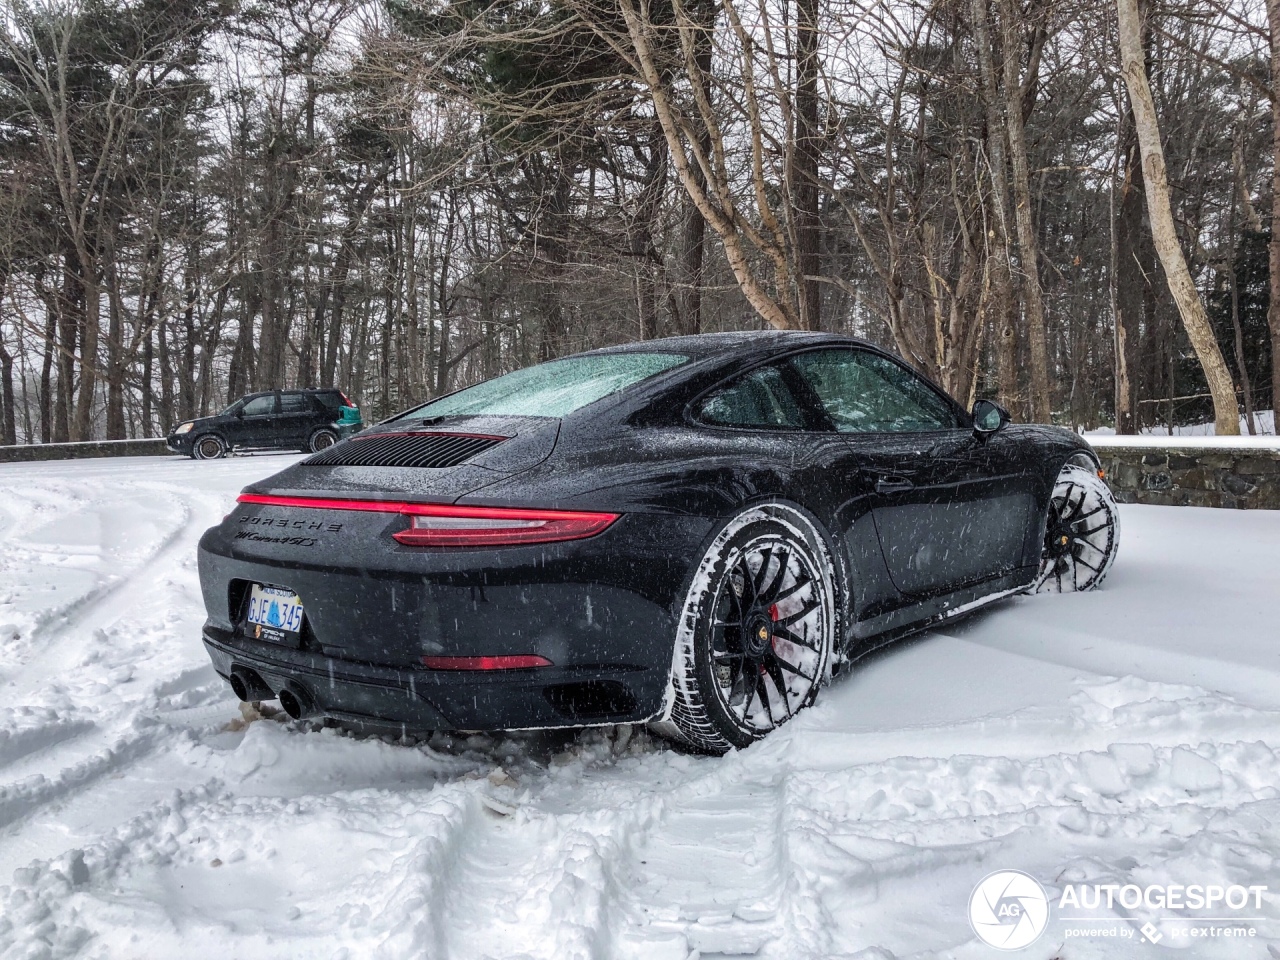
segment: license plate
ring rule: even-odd
[[[278,642],[296,642],[301,630],[304,612],[300,598],[289,589],[253,584],[250,591],[246,621],[247,631],[256,638]]]

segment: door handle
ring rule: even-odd
[[[914,488],[914,483],[905,477],[897,475],[882,475],[877,477],[875,487],[876,493],[887,494],[904,492]]]

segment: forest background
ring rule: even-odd
[[[337,385],[363,405],[366,421],[523,365],[601,345],[680,334],[771,327],[848,332],[892,348],[962,401],[996,397],[1018,418],[1125,433],[1216,420],[1218,432],[1276,432],[1274,395],[1280,380],[1280,197],[1276,175],[1280,0],[292,0],[9,0],[0,28],[0,442],[13,443],[155,436],[256,389]]]

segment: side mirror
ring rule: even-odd
[[[986,399],[980,399],[975,402],[972,410],[973,428],[974,436],[980,440],[984,440],[1001,430],[1011,419],[1009,413],[1002,407],[993,401]]]

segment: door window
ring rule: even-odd
[[[797,355],[790,362],[813,390],[838,431],[842,433],[922,432],[954,429],[962,426],[953,407],[922,379],[886,357],[860,350],[820,350]]]
[[[317,409],[308,395],[297,393],[281,393],[281,414],[291,414],[314,413]]]
[[[699,406],[697,416],[702,422],[714,425],[766,429],[772,428],[801,429],[805,427],[803,410],[788,387],[782,370],[777,366],[766,366],[749,372],[703,400]]]
[[[271,393],[249,399],[243,407],[243,416],[265,416],[275,414],[275,397]]]

